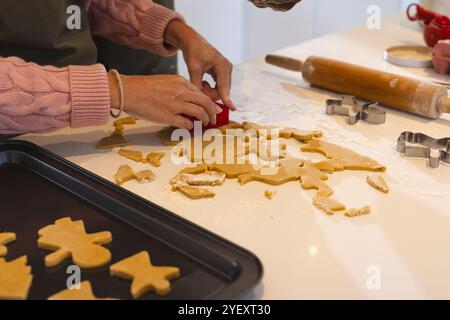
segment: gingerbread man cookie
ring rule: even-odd
[[[111,254],[109,250],[101,246],[109,243],[113,240],[110,232],[102,232],[91,234],[86,233],[83,221],[72,221],[71,218],[63,218],[58,220],[53,224],[43,228],[38,231],[39,238],[38,241],[38,247],[40,248],[55,251],[45,257],[45,265],[48,267],[53,267],[58,265],[66,259],[71,258],[75,264],[82,268],[95,268],[100,267],[108,263],[111,258]]]

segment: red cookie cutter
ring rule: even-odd
[[[217,102],[213,102],[222,109],[222,113],[217,114],[216,119],[216,123],[215,125],[209,124],[207,127],[203,126],[203,130],[218,128],[226,125],[229,124],[229,108],[222,104]],[[186,118],[192,121],[200,121],[196,118],[191,116],[186,115],[182,115]]]
[[[422,21],[424,24],[424,38],[426,43],[429,47],[433,47],[441,40],[445,40],[450,39],[450,19],[446,16],[441,15],[435,12],[428,10],[417,4],[411,4],[407,10],[407,15],[410,21]],[[413,7],[416,11],[417,14],[413,15],[412,12]]]

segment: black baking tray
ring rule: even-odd
[[[140,298],[149,300],[164,299],[233,299],[241,297],[255,286],[262,277],[263,269],[261,263],[254,254],[120,187],[46,150],[31,143],[22,141],[0,140],[0,232],[15,232],[18,239],[8,245],[9,252],[5,260],[11,260],[26,254],[34,276],[29,299],[45,299],[55,293],[67,288],[67,267],[73,263],[67,260],[59,266],[52,268],[44,267],[44,256],[51,252],[37,248],[37,231],[62,217],[70,217],[74,220],[83,220],[88,233],[110,231],[114,237],[112,243],[106,246],[111,251],[113,263],[144,250],[148,250],[155,265],[176,266],[181,269],[181,277],[172,281],[172,291],[164,297],[151,292]],[[109,276],[108,266],[92,270],[82,270],[81,280],[91,280],[95,296],[131,299],[130,281]]]

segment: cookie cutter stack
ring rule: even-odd
[[[353,125],[360,121],[364,121],[373,124],[382,124],[386,122],[386,112],[378,107],[378,103],[373,101],[365,101],[353,96],[345,95],[340,99],[330,99],[326,100],[326,113],[329,115],[337,115],[344,116],[348,117],[348,124]]]
[[[429,166],[432,168],[438,168],[441,162],[448,164],[450,164],[450,137],[440,139],[436,139],[421,133],[403,132],[398,139],[397,144],[397,151],[406,157],[423,158],[429,160]]]

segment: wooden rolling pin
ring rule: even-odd
[[[436,119],[443,113],[450,113],[450,99],[447,94],[447,90],[444,86],[377,70],[317,56],[310,57],[304,62],[295,59],[273,55],[266,55],[266,62],[285,69],[301,72],[304,80],[312,85],[342,94],[351,95],[364,99],[378,102],[394,108],[424,116],[429,118]]]

